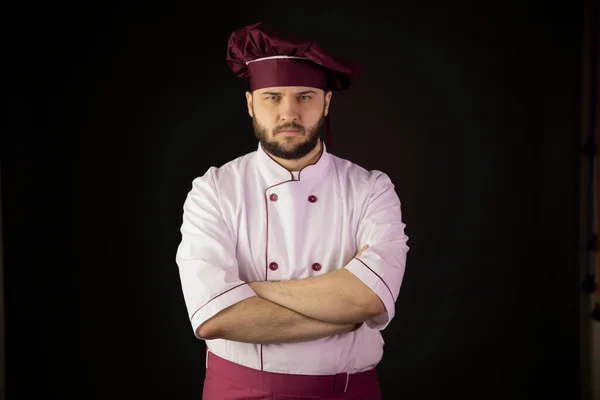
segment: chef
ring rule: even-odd
[[[194,179],[183,206],[182,236],[176,255],[183,295],[194,334],[206,343],[207,349],[203,400],[262,399],[381,399],[381,392],[375,368],[382,358],[384,341],[380,332],[392,321],[405,267],[408,248],[399,198],[388,174],[377,170],[368,170],[328,152],[319,135],[328,117],[333,92],[348,88],[360,72],[361,66],[329,55],[314,41],[287,37],[259,23],[234,30],[229,39],[226,60],[235,75],[248,80],[247,107],[258,142],[258,149],[217,167],[211,167],[201,176]]]

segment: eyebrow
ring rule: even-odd
[[[302,95],[311,94],[315,94],[317,93],[313,90],[305,90],[307,91],[303,91],[295,93],[295,95]],[[279,92],[264,92],[260,94],[262,95],[260,96],[269,95],[280,95],[283,93]]]

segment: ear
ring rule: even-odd
[[[248,112],[251,118],[252,116],[253,118],[253,113],[252,106],[253,96],[251,92],[247,91],[246,91],[245,95],[246,95],[247,104]]]
[[[330,90],[325,93],[325,103],[324,112],[324,116],[327,116],[329,112],[329,107],[332,95],[332,91]]]

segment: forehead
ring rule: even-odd
[[[274,93],[282,95],[293,94],[307,93],[311,92],[316,94],[323,93],[323,90],[318,88],[301,86],[282,86],[278,87],[271,87],[254,90],[254,94],[258,95],[265,94],[274,94]]]

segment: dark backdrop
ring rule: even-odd
[[[7,399],[200,399],[204,372],[204,343],[194,338],[184,306],[175,258],[183,203],[194,176],[257,148],[243,94],[246,85],[231,74],[224,60],[228,34],[242,25],[264,20],[316,38],[327,50],[362,61],[366,70],[350,91],[334,94],[332,106],[333,154],[391,175],[401,200],[411,248],[394,322],[384,331],[385,355],[379,369],[385,399],[578,399],[579,393],[578,151],[583,7],[577,2],[512,1],[468,3],[429,0],[391,4],[378,3],[286,2],[158,3],[100,2],[13,4],[5,13],[5,58],[9,120],[2,141],[2,177],[5,253]]]

